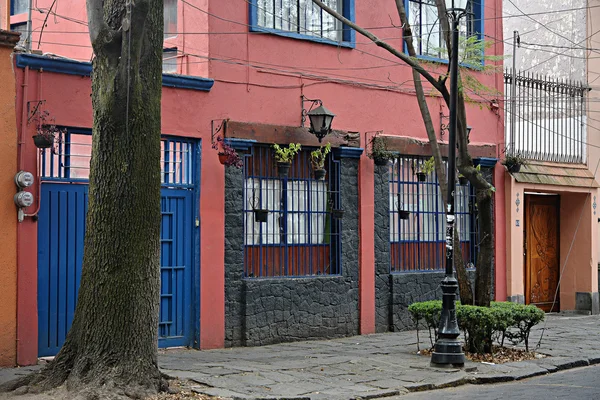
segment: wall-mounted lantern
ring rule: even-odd
[[[305,97],[306,96],[301,96],[302,100],[302,127],[304,125],[307,115],[310,121],[310,125],[309,132],[315,135],[318,139],[320,143],[324,137],[331,132],[331,127],[333,119],[336,115],[323,106],[322,101],[319,99],[312,100]],[[306,102],[312,102],[310,109],[307,111],[303,104]],[[318,105],[319,106],[313,110],[314,105]]]

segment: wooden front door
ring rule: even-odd
[[[525,220],[525,296],[527,304],[533,304],[547,312],[556,312],[560,310],[558,289],[559,275],[559,196],[525,195],[525,202],[526,209]]]

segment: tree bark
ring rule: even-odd
[[[160,156],[163,23],[163,2],[159,0],[88,0],[90,34],[95,54],[92,79],[93,138],[89,188],[89,197],[81,281],[73,324],[59,355],[39,373],[5,386],[5,390],[24,385],[31,391],[42,391],[59,386],[66,382],[68,390],[102,398],[125,396],[140,398],[164,388],[164,383],[157,365],[158,320],[160,288]]]

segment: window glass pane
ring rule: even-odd
[[[11,5],[12,10],[11,15],[15,15],[24,13],[28,12],[29,2],[29,0],[11,0]]]
[[[177,0],[164,0],[164,38],[168,38],[173,37],[177,35]]]
[[[177,51],[175,50],[164,50],[163,53],[163,62],[162,67],[163,73],[177,73]]]
[[[340,41],[342,37],[341,24],[333,17],[323,11],[310,0],[257,0],[256,7],[257,21],[258,26],[285,31],[298,33],[311,36],[321,37],[336,41]],[[343,13],[342,0],[323,0],[326,5]]]

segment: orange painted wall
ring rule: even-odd
[[[13,195],[16,191],[13,178],[17,171],[17,135],[15,113],[15,81],[11,60],[12,46],[4,46],[0,39],[0,172],[0,223],[1,227],[0,233],[0,366],[11,366],[16,364],[16,348],[17,260],[17,225],[16,208],[13,202]]]

